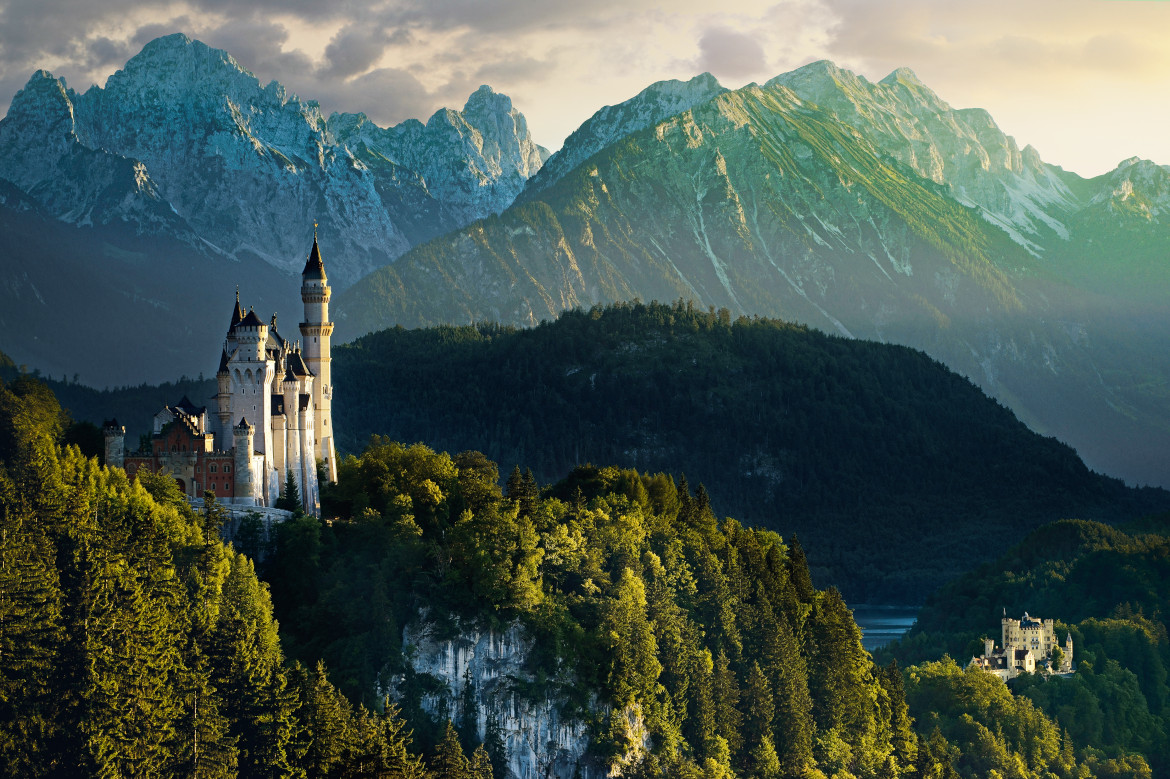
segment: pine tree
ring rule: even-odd
[[[468,779],[492,779],[493,775],[493,768],[491,760],[482,742],[475,750],[470,761],[468,775]]]
[[[909,709],[906,699],[902,674],[896,660],[892,660],[885,668],[879,670],[879,679],[887,693],[890,703],[890,730],[893,752],[899,766],[905,767],[914,765],[917,758],[917,738],[913,730]]]
[[[209,545],[219,541],[223,529],[229,518],[227,510],[217,502],[215,492],[211,490],[205,490],[204,495],[203,528],[204,542]]]
[[[466,758],[456,730],[453,724],[448,720],[443,737],[436,747],[436,752],[430,762],[430,772],[435,779],[470,779],[469,764]]]
[[[494,775],[501,777],[505,776],[508,763],[507,747],[502,730],[497,719],[489,713],[485,733],[484,746],[491,761]]]
[[[790,539],[788,556],[789,576],[798,598],[803,603],[811,603],[815,591],[811,579],[805,554],[797,536],[794,534]]]
[[[754,662],[748,676],[744,699],[744,737],[745,743],[757,745],[763,741],[770,741],[774,738],[772,724],[775,713],[775,706],[772,689],[758,662]]]
[[[46,774],[55,760],[51,744],[61,724],[58,719],[59,710],[53,685],[63,641],[62,595],[50,541],[35,530],[38,524],[25,518],[5,501],[0,506],[0,774],[8,776],[33,776]]]
[[[713,677],[713,696],[715,708],[715,720],[718,725],[720,733],[726,741],[732,760],[736,759],[743,747],[742,724],[742,715],[739,709],[740,691],[737,677],[731,667],[726,653],[721,649],[715,659]]]
[[[207,660],[196,650],[188,662],[183,716],[178,725],[176,743],[173,749],[175,774],[203,779],[229,779],[238,775],[238,752],[235,739],[229,733],[229,724],[220,712],[220,702],[211,684]]]
[[[324,664],[319,662],[313,673],[309,675],[303,695],[304,702],[302,716],[306,729],[311,736],[310,745],[303,759],[303,765],[310,776],[328,776],[332,773],[340,771],[353,747],[354,735],[354,718],[350,704],[328,680]]]
[[[299,490],[296,479],[291,469],[286,471],[286,480],[282,491],[275,504],[275,508],[286,510],[298,515],[304,513],[304,508],[300,496]]]

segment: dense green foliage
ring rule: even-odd
[[[354,452],[374,433],[451,450],[477,449],[503,465],[531,464],[540,480],[551,481],[584,462],[615,463],[648,471],[679,471],[711,488],[719,515],[731,514],[752,526],[796,531],[807,541],[816,581],[838,585],[853,600],[915,600],[979,560],[991,559],[1038,525],[1066,516],[1089,516],[1110,521],[1170,506],[1170,496],[1159,490],[1137,491],[1089,472],[1070,448],[1036,435],[978,389],[920,352],[907,348],[846,339],[768,319],[740,319],[683,305],[621,305],[569,313],[529,331],[486,326],[383,331],[334,350],[335,424],[342,447]]]
[[[436,776],[479,779],[498,774],[502,747],[492,735],[479,744],[468,716],[456,723],[432,723],[420,708],[429,683],[397,652],[406,623],[425,618],[440,632],[471,624],[521,624],[533,640],[527,678],[512,680],[517,695],[557,697],[565,712],[591,723],[591,759],[633,776],[856,777],[1149,777],[1139,746],[1156,755],[1166,697],[1151,694],[1151,681],[1165,685],[1165,629],[1134,610],[1160,607],[1158,590],[1139,591],[1125,614],[1076,626],[1088,669],[1081,687],[1030,684],[1015,696],[989,676],[962,672],[948,660],[900,670],[874,665],[838,592],[814,590],[800,542],[715,517],[705,489],[630,470],[583,468],[543,491],[532,474],[514,469],[503,493],[497,466],[477,451],[452,456],[380,439],[341,465],[339,482],[322,493],[331,523],[298,514],[270,536],[245,522],[235,530],[240,545],[260,557],[285,628],[279,638],[267,586],[255,576],[252,560],[217,538],[224,517],[213,502],[195,514],[167,475],[128,480],[61,442],[68,421],[43,383],[21,377],[0,390],[0,773],[23,776]],[[401,673],[402,708],[371,699],[376,677]],[[1148,534],[1133,542],[1150,553],[1153,574],[1165,556]],[[410,751],[412,725],[430,756],[425,763]],[[320,658],[331,662],[340,690],[331,684]],[[1102,527],[1092,539],[1123,537]],[[308,663],[286,663],[285,650]]]
[[[435,690],[433,678],[415,671],[410,657],[395,652],[409,623],[425,620],[433,631],[453,636],[468,625],[522,624],[534,641],[524,679],[512,680],[517,695],[553,697],[568,712],[591,723],[593,759],[637,776],[984,777],[988,768],[1019,777],[1088,777],[1091,773],[1051,719],[1006,693],[974,712],[965,731],[929,716],[931,708],[974,706],[962,672],[948,667],[911,669],[907,681],[896,665],[876,667],[861,646],[859,629],[837,591],[813,589],[799,541],[715,518],[706,491],[668,477],[615,468],[583,469],[541,491],[530,475],[515,468],[502,492],[496,465],[475,451],[452,456],[376,438],[362,455],[343,460],[337,485],[323,489],[323,507],[336,518],[328,524],[306,519],[281,526],[266,569],[292,653],[324,657],[353,696],[369,696],[379,675],[400,678],[404,714],[425,743],[435,744],[435,768],[468,764],[450,724],[430,722],[421,709],[421,695]],[[930,730],[915,731],[911,717],[925,718]],[[1056,733],[1056,754],[1047,746]]]
[[[1067,633],[1073,638],[1076,673],[1070,678],[1019,677],[1011,683],[1018,700],[1027,699],[1051,717],[1074,742],[1091,747],[1100,760],[1138,761],[1144,754],[1158,776],[1170,770],[1170,686],[1167,682],[1170,659],[1166,620],[1170,607],[1170,517],[1150,518],[1121,529],[1085,521],[1059,521],[1037,530],[1001,558],[953,582],[931,597],[908,636],[884,652],[906,663],[946,654],[963,659],[981,653],[980,640],[985,634],[999,641],[1000,619],[1006,609],[1009,616],[1027,612],[1056,620],[1060,639]],[[954,719],[960,713],[953,709],[939,714]]]
[[[394,705],[379,713],[351,705],[328,680],[321,664],[313,670],[284,662],[267,588],[255,576],[252,561],[219,540],[213,499],[204,515],[194,513],[169,476],[152,476],[129,482],[121,469],[106,469],[74,447],[59,446],[67,422],[52,394],[39,381],[23,377],[0,387],[0,774],[5,776],[212,777],[425,776],[420,760],[409,751],[410,737]]]

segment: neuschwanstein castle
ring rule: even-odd
[[[217,374],[218,389],[212,410],[197,406],[185,397],[178,404],[165,407],[155,415],[149,451],[125,452],[125,429],[114,420],[104,425],[106,464],[123,467],[131,478],[140,470],[171,472],[186,495],[196,499],[211,489],[221,502],[245,506],[273,506],[291,471],[307,512],[319,511],[318,461],[329,481],[336,481],[337,469],[331,413],[332,394],[330,340],[334,327],[328,316],[330,289],[315,235],[302,275],[301,295],[305,320],[298,325],[302,341],[287,341],[277,330],[275,314],[267,324],[251,309],[245,314],[237,293]]]

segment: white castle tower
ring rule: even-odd
[[[278,331],[275,313],[267,324],[254,310],[242,307],[238,289],[219,363],[214,412],[196,407],[187,399],[157,415],[149,449],[123,458],[124,432],[114,421],[105,426],[107,463],[127,466],[127,472],[167,470],[174,474],[185,494],[196,498],[211,490],[224,503],[273,508],[290,475],[294,480],[304,509],[312,515],[320,511],[320,492],[317,473],[318,461],[323,463],[328,480],[336,482],[337,468],[331,413],[332,392],[330,339],[334,326],[327,315],[330,290],[315,236],[303,273],[301,294],[305,315],[300,327],[303,343],[286,340]]]
[[[316,459],[324,462],[327,479],[334,483],[337,479],[337,468],[331,412],[332,391],[330,338],[335,326],[329,319],[328,306],[331,294],[315,234],[314,242],[302,274],[301,296],[304,306],[304,321],[299,325],[303,340],[303,359],[315,379],[312,390],[314,417],[316,425]]]

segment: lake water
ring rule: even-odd
[[[899,638],[914,624],[918,611],[918,607],[899,605],[873,604],[858,604],[850,607],[853,612],[855,621],[862,630],[862,642],[865,649],[869,651],[879,648]]]

